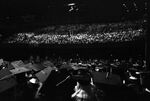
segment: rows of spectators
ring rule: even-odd
[[[129,23],[119,23],[101,24],[94,24],[88,25],[90,24],[68,25],[62,25],[52,26],[35,31],[34,32],[20,33],[17,34],[12,37],[8,38],[7,43],[17,43],[36,44],[82,44],[97,43],[114,42],[118,42],[131,41],[135,40],[144,36],[144,30],[143,26],[141,22],[132,23],[127,22]]]
[[[60,34],[64,32],[68,32],[71,31],[75,34],[83,32],[99,32],[104,33],[109,32],[113,32],[117,30],[126,30],[131,28],[134,29],[138,29],[142,27],[143,27],[144,24],[142,23],[145,21],[137,21],[135,22],[130,22],[118,23],[114,23],[98,24],[84,24],[68,25],[63,25],[51,26],[37,30],[37,32],[44,32],[42,33],[49,32],[56,32]]]

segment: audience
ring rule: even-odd
[[[144,29],[143,27],[144,25],[142,21],[139,21],[135,22],[130,22],[118,23],[100,24],[86,24],[68,25],[64,25],[52,26],[41,29],[33,32],[19,33],[18,33],[11,37],[7,39],[6,43],[10,43],[27,44],[35,45],[42,44],[86,44],[99,43],[114,42],[118,42],[131,41],[143,38],[144,34]]]

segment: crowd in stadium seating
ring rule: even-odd
[[[130,22],[126,23],[119,23],[101,24],[87,24],[69,25],[60,25],[47,27],[33,32],[21,33],[16,34],[12,37],[10,37],[7,41],[7,43],[16,43],[35,44],[86,44],[97,43],[114,42],[118,42],[131,41],[135,40],[144,36],[144,31],[143,26],[141,22],[139,22],[133,23]]]

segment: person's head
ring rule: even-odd
[[[80,83],[78,84],[85,86],[90,85],[90,81],[88,79],[87,81],[87,77],[84,81],[84,79],[80,79],[76,81]]]
[[[77,74],[78,76],[77,81],[82,85],[89,85],[91,81],[91,78],[88,72],[89,71],[83,70],[78,70]]]

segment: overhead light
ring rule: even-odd
[[[66,5],[69,7],[70,7],[69,12],[74,11],[78,11],[79,9],[76,4],[77,3],[70,3]]]
[[[73,6],[77,4],[74,3],[69,3],[68,6]]]

